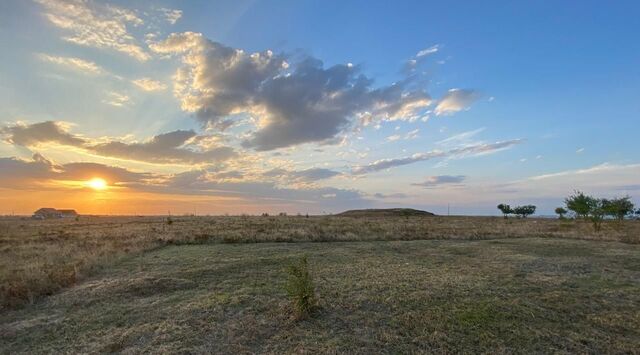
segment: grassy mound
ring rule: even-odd
[[[337,216],[346,217],[398,217],[421,216],[435,216],[435,214],[426,211],[408,208],[392,208],[388,209],[372,209],[350,210],[337,214]]]

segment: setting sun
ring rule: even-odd
[[[107,183],[104,179],[98,178],[94,178],[90,180],[88,180],[86,185],[91,188],[95,190],[103,190],[107,188]]]

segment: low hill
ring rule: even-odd
[[[388,209],[372,209],[350,210],[337,214],[337,216],[346,217],[396,217],[400,216],[404,217],[409,216],[436,216],[433,213],[425,211],[408,208],[392,208]]]

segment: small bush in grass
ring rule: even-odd
[[[173,223],[173,221],[171,217],[167,217],[166,222],[167,225],[172,225]]]
[[[309,315],[313,311],[317,304],[312,277],[309,272],[307,257],[303,256],[302,258],[290,264],[287,269],[288,277],[286,285],[286,290],[291,301],[297,318],[300,319]]]

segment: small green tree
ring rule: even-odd
[[[509,214],[512,214],[513,212],[513,211],[510,206],[510,205],[500,203],[497,207],[503,214],[504,218],[507,219]]]
[[[591,197],[590,204],[589,215],[588,213],[589,218],[592,222],[595,231],[601,231],[602,222],[606,214],[606,207],[609,202],[605,199],[597,199]]]
[[[558,214],[560,220],[565,218],[564,215],[569,212],[564,208],[562,207],[558,207],[555,209],[555,213]]]
[[[580,191],[575,191],[573,195],[570,196],[565,199],[565,203],[568,210],[573,211],[577,217],[582,218],[587,218],[592,207],[596,199],[590,196],[586,195]]]
[[[523,218],[525,218],[530,215],[531,215],[535,214],[536,206],[532,205],[525,205],[523,206],[518,206],[513,209],[513,213]]]
[[[617,220],[621,221],[627,216],[633,214],[635,206],[631,201],[630,196],[626,196],[621,198],[616,198],[609,200],[603,200],[604,204],[603,207],[606,215],[610,216],[617,219]]]
[[[293,304],[293,307],[297,318],[303,318],[309,315],[313,310],[316,307],[317,301],[315,294],[313,282],[308,267],[307,256],[304,256],[296,262],[290,264],[287,269],[288,277],[286,285],[286,290]]]

